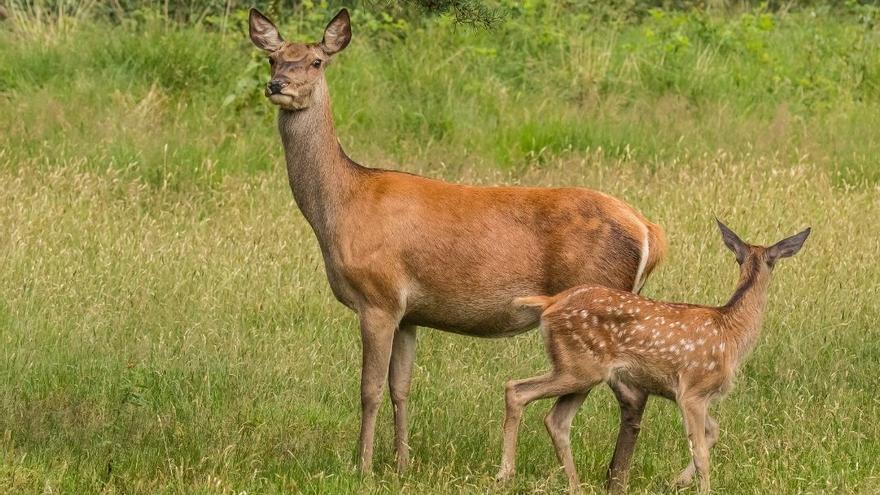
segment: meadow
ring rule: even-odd
[[[533,375],[549,366],[537,331],[502,340],[477,340],[421,328],[410,410],[414,468],[402,477],[394,473],[390,406],[380,410],[375,475],[364,479],[354,470],[359,418],[360,341],[355,317],[332,298],[316,241],[290,196],[273,110],[261,95],[267,62],[246,38],[244,5],[182,20],[148,3],[116,2],[124,12],[110,17],[88,2],[63,11],[11,2],[0,36],[0,493],[521,493],[561,491],[566,485],[541,420],[549,401],[529,407],[521,431],[517,481],[499,486],[493,479],[500,456],[504,381]],[[814,232],[801,253],[776,269],[764,331],[730,396],[713,409],[722,431],[711,458],[715,493],[880,493],[880,331],[880,227],[880,10],[869,5],[812,3],[799,9],[629,9],[592,3],[505,2],[508,17],[491,31],[458,26],[449,17],[423,16],[367,3],[353,9],[354,41],[327,70],[337,129],[346,151],[360,163],[473,184],[585,185],[624,198],[666,229],[670,255],[642,292],[649,297],[721,305],[732,292],[738,271],[713,224],[716,214],[748,241],[767,244],[810,225]],[[688,458],[676,405],[652,398],[633,463],[630,493],[678,493],[670,484]],[[600,493],[619,421],[613,395],[601,388],[590,395],[574,422],[572,445],[585,490]],[[306,2],[282,15],[281,30],[292,39],[316,40],[337,6]]]

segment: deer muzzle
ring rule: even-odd
[[[267,83],[266,90],[266,96],[268,97],[277,94],[281,94],[282,89],[288,85],[288,83],[284,81],[276,79],[274,79]]]

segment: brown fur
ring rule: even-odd
[[[359,314],[363,345],[361,454],[361,470],[370,470],[376,412],[387,377],[395,410],[396,444],[399,469],[407,465],[406,406],[415,341],[415,325],[482,337],[499,337],[523,332],[538,325],[537,313],[512,305],[513,298],[535,293],[554,293],[579,284],[594,283],[631,291],[636,281],[646,230],[651,249],[640,279],[644,280],[662,258],[665,246],[662,230],[626,203],[596,191],[577,188],[476,187],[442,182],[404,173],[365,168],[348,158],[337,142],[323,66],[315,67],[315,60],[326,60],[328,39],[337,47],[347,45],[348,15],[344,10],[329,24],[323,43],[306,45],[285,43],[266,17],[253,10],[251,17],[251,38],[271,54],[275,87],[266,89],[270,100],[280,106],[278,124],[285,150],[289,178],[295,201],[315,232],[320,245],[330,285],[337,299]]]
[[[597,286],[584,286],[570,289],[554,296],[532,296],[514,299],[515,304],[540,310],[545,346],[554,369],[545,376],[508,382],[504,451],[499,478],[506,479],[513,475],[517,428],[525,405],[538,398],[559,397],[557,404],[547,416],[546,425],[574,491],[579,489],[569,443],[569,429],[575,412],[592,387],[602,382],[610,384],[620,402],[623,421],[636,430],[648,395],[657,395],[676,401],[681,407],[694,459],[678,478],[681,485],[690,483],[695,472],[700,472],[701,491],[708,491],[708,451],[717,439],[717,424],[708,414],[708,403],[730,391],[735,373],[755,342],[765,309],[771,269],[777,259],[795,254],[806,239],[808,230],[768,248],[747,245],[719,222],[727,244],[736,253],[741,265],[738,288],[726,306],[713,307],[655,301],[620,290]],[[612,465],[609,479],[610,487],[614,491],[624,488],[630,458],[636,438],[634,434],[616,447],[619,466]]]

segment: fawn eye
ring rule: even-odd
[[[312,66],[316,68],[320,68],[322,63],[322,61],[321,59],[317,59],[312,62]]]
[[[270,57],[269,60],[269,62],[270,66],[274,66],[275,65],[275,61],[274,59]]]

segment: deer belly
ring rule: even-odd
[[[674,377],[668,375],[651,373],[635,368],[620,367],[614,370],[609,381],[613,383],[620,382],[630,387],[641,390],[650,394],[660,396],[674,400],[677,385]]]
[[[537,327],[540,317],[535,311],[516,307],[512,304],[515,294],[525,294],[537,292],[528,290],[491,287],[478,291],[483,297],[468,293],[426,290],[417,283],[411,281],[401,283],[399,288],[388,292],[402,294],[402,299],[394,304],[404,304],[402,324],[422,326],[465,335],[490,338],[515,335]],[[336,299],[357,312],[358,302],[364,300],[364,294],[356,279],[346,270],[328,263],[326,270],[331,289]]]
[[[489,338],[505,337],[515,335],[537,327],[539,320],[538,315],[533,311],[513,307],[509,303],[503,307],[484,307],[445,305],[441,307],[419,307],[409,308],[402,323],[427,327],[464,335]]]

